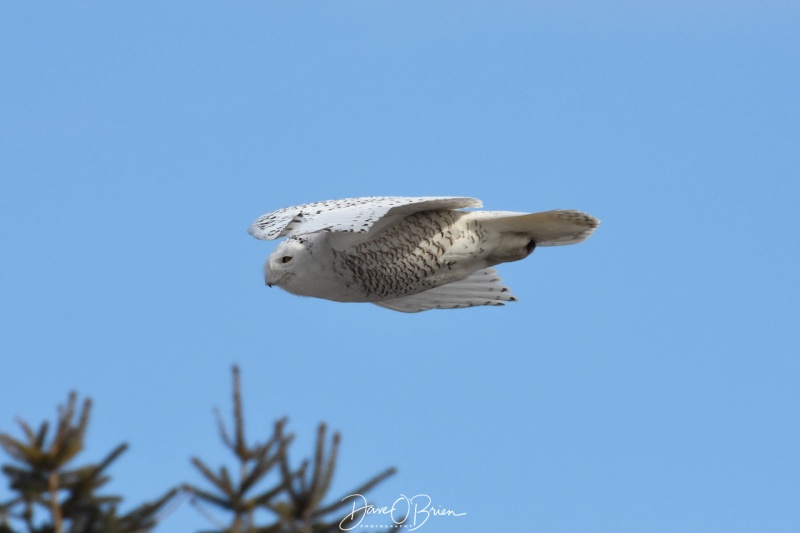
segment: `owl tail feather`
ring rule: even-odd
[[[554,246],[574,244],[579,243],[587,239],[599,225],[599,220],[585,213],[575,210],[553,210],[549,211],[529,214],[501,212],[486,212],[487,217],[481,220],[481,224],[492,230],[501,232],[520,233],[530,237],[534,242],[536,246]]]

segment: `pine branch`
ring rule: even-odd
[[[230,525],[214,533],[318,533],[324,531],[333,531],[334,523],[325,523],[324,517],[347,504],[341,501],[325,506],[321,506],[332,483],[341,439],[339,433],[333,433],[329,449],[327,445],[327,426],[323,423],[318,426],[313,461],[304,460],[295,471],[290,465],[287,451],[295,436],[285,433],[286,418],[275,422],[272,436],[263,444],[248,445],[245,439],[243,405],[241,397],[241,379],[238,367],[233,366],[233,431],[229,433],[217,409],[215,413],[220,438],[237,459],[241,473],[237,484],[223,465],[216,473],[196,457],[191,461],[216,491],[210,492],[185,483],[184,490],[193,495],[192,503],[205,514],[202,504],[207,502],[232,514]],[[268,509],[277,516],[277,522],[258,526],[252,521],[255,509]],[[396,472],[391,467],[361,486],[359,490],[365,492]],[[251,495],[272,472],[278,475],[281,481],[270,488]]]
[[[89,423],[92,403],[89,398],[85,399],[78,413],[77,393],[71,392],[65,405],[59,407],[53,438],[48,441],[49,424],[45,421],[36,432],[24,421],[18,421],[27,443],[5,434],[0,434],[0,446],[17,464],[3,464],[2,471],[9,480],[10,487],[16,494],[11,500],[0,503],[0,527],[10,527],[13,522],[22,523],[31,533],[143,533],[153,528],[157,521],[156,515],[177,494],[177,489],[172,489],[153,503],[142,505],[126,515],[118,516],[117,509],[122,500],[119,496],[98,494],[98,489],[107,483],[109,477],[103,473],[127,448],[127,444],[121,444],[113,450],[99,463],[68,469],[68,465],[84,448],[85,436]]]

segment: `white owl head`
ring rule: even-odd
[[[314,256],[316,236],[293,236],[280,243],[266,261],[264,268],[265,281],[268,286],[278,286],[294,294],[303,294],[303,287],[309,283],[308,277],[315,274],[319,268],[319,262],[315,260]]]

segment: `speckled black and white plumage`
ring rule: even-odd
[[[313,203],[281,209],[257,218],[248,231],[256,238],[268,240],[286,236],[264,265],[267,285],[277,285],[294,294],[345,302],[370,302],[392,309],[406,312],[485,305],[500,305],[516,299],[502,283],[493,266],[527,257],[536,247],[572,244],[586,240],[600,222],[579,211],[559,210],[532,214],[496,211],[460,211],[461,208],[482,206],[478,199],[458,197],[366,197]]]
[[[285,208],[266,214],[254,221],[248,231],[254,237],[264,240],[270,240],[298,233],[311,233],[319,231],[348,232],[365,233],[379,220],[387,216],[407,214],[430,209],[455,209],[483,206],[479,199],[467,198],[444,197],[362,197],[318,202]]]

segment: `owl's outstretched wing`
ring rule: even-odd
[[[477,271],[464,279],[408,296],[377,302],[375,304],[392,310],[411,313],[435,309],[448,309],[487,305],[503,305],[507,301],[516,301],[515,297],[511,294],[508,288],[501,283],[501,279],[494,268],[486,268]]]
[[[255,220],[247,232],[257,239],[270,240],[289,235],[313,233],[319,231],[366,233],[378,221],[390,216],[401,215],[436,209],[456,209],[482,206],[481,201],[473,198],[461,197],[363,197],[319,202],[284,208],[264,215]]]

